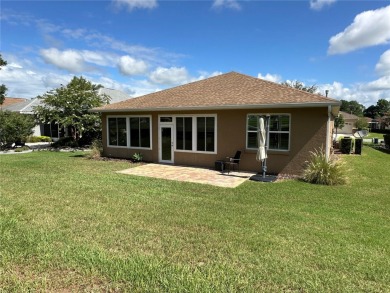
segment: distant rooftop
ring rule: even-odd
[[[3,103],[2,109],[4,110],[8,110],[14,112],[18,112],[24,114],[33,114],[33,109],[34,107],[42,104],[42,100],[35,98],[31,99],[13,98],[6,98],[6,100],[9,99],[18,99],[18,102],[14,102],[12,103],[8,102],[8,106],[7,104],[5,107]],[[110,103],[116,103],[130,98],[130,96],[125,93],[121,91],[112,89],[104,88],[100,88],[97,93],[101,95],[104,94],[108,95],[111,99],[110,98]]]

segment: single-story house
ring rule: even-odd
[[[142,153],[146,161],[190,166],[213,167],[216,161],[234,155],[237,150],[242,151],[240,166],[240,170],[261,171],[260,163],[256,161],[258,120],[260,116],[270,115],[269,145],[267,166],[269,173],[278,173],[299,174],[310,155],[311,150],[322,148],[330,155],[332,141],[333,121],[339,110],[340,102],[336,100],[260,79],[234,72],[217,76],[119,102],[92,109],[92,111],[102,113],[104,155],[111,157],[130,158],[135,153]]]
[[[344,120],[344,126],[340,129],[338,129],[338,134],[348,134],[350,135],[354,133],[357,129],[355,125],[359,118],[358,116],[345,112],[341,111],[340,110],[339,115],[342,115]]]
[[[33,136],[46,136],[51,137],[55,141],[59,139],[60,137],[67,136],[67,129],[63,129],[59,124],[54,121],[46,124],[39,123],[34,127],[33,132]],[[23,114],[34,115],[34,107],[41,105],[42,101],[36,97],[32,99],[24,99],[7,103],[2,109]],[[110,98],[110,103],[116,103],[128,99],[129,97],[127,94],[121,91],[107,88],[100,88],[97,93],[100,95],[107,94]],[[17,98],[15,98],[7,98],[13,100]]]
[[[0,104],[0,110],[4,110],[2,109],[12,105],[24,102],[28,99],[23,98],[19,98],[5,97],[3,102],[4,103]]]

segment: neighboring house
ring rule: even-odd
[[[216,161],[234,155],[237,150],[242,150],[240,169],[251,171],[261,171],[261,165],[256,159],[258,118],[263,115],[270,115],[269,149],[267,165],[269,173],[280,173],[299,174],[310,155],[310,151],[321,148],[329,155],[331,147],[331,138],[334,117],[338,114],[340,102],[336,100],[234,72],[225,74],[120,102],[93,109],[92,111],[102,113],[104,155],[111,157],[129,158],[135,153],[141,152],[146,161],[192,166],[213,167]]]
[[[41,123],[36,125],[33,131],[33,136],[46,136],[51,137],[55,141],[59,139],[60,137],[67,136],[67,130],[62,128],[59,124],[54,121],[53,122],[46,124]],[[34,107],[42,104],[42,100],[35,98],[27,100],[27,99],[18,103],[12,103],[7,106],[3,107],[3,110],[7,110],[24,114],[34,115]],[[128,99],[129,97],[127,94],[121,91],[112,89],[105,88],[101,88],[97,91],[100,95],[105,94],[110,97],[110,103],[116,103]]]
[[[4,102],[3,100],[3,104],[0,105],[0,110],[2,110],[2,109],[11,105],[13,105],[19,103],[24,102],[28,99],[22,98],[15,98],[5,97]]]
[[[367,121],[368,125],[369,131],[374,131],[372,130],[380,129],[380,124],[378,120],[377,119],[373,119],[369,117],[365,117],[363,118]]]
[[[345,123],[344,127],[340,129],[337,130],[338,134],[347,134],[352,135],[357,129],[355,125],[356,122],[358,121],[359,117],[355,115],[347,113],[347,112],[340,111],[338,115],[342,115]]]

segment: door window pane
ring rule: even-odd
[[[161,157],[163,161],[171,161],[172,159],[172,149],[171,140],[172,142],[171,133],[171,128],[163,127],[161,129],[161,141],[162,139],[161,145],[162,149],[161,150]]]

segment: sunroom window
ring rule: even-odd
[[[148,117],[130,117],[130,147],[146,148],[150,148],[150,118]]]
[[[109,141],[109,145],[112,146],[127,146],[127,135],[126,122],[126,118],[119,118],[114,117],[116,118],[108,118],[108,125]]]
[[[279,115],[270,115],[269,133],[268,138],[269,136],[269,150],[289,150],[290,132],[290,116],[281,114]],[[258,145],[257,133],[258,129],[258,122],[260,117],[266,118],[265,115],[255,114],[248,115],[247,122],[247,149],[257,149]]]

